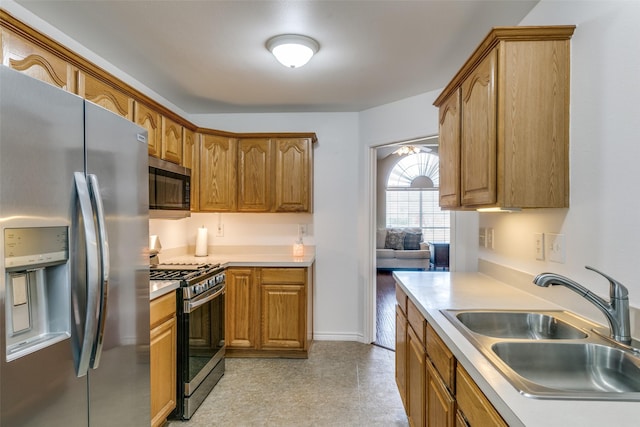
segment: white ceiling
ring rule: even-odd
[[[444,87],[492,26],[516,26],[539,0],[334,0],[211,0],[207,1],[173,0],[158,1],[72,0],[15,0],[21,5],[189,113],[300,112],[359,111]],[[320,51],[305,67],[290,70],[279,64],[265,48],[266,39],[282,33],[299,33],[315,38],[320,44]]]

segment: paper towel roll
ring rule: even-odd
[[[207,235],[208,229],[203,227],[198,229],[197,237],[196,239],[196,243],[195,256],[207,256],[207,243],[208,245]]]

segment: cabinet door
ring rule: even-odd
[[[266,349],[273,348],[296,349],[304,349],[305,304],[306,300],[304,285],[277,285],[263,284],[261,288],[262,316],[262,331],[261,348]]]
[[[133,99],[103,81],[81,71],[78,74],[78,95],[115,113],[129,120],[133,120]]]
[[[304,349],[306,333],[306,268],[262,268],[261,273],[261,348],[266,349]]]
[[[21,72],[37,79],[48,83],[70,92],[75,92],[74,67],[61,58],[39,46],[29,42],[6,29],[0,29],[2,38],[2,64],[8,67]]]
[[[453,427],[455,424],[455,400],[449,393],[445,385],[437,372],[431,363],[427,362],[427,375],[428,379],[427,392],[428,399],[427,404],[427,425],[436,427]]]
[[[496,89],[495,85],[497,52],[494,50],[481,62],[465,80],[462,85],[461,176],[461,190],[462,204],[466,206],[495,204],[497,200],[497,189],[496,185],[497,175],[496,105]]]
[[[407,412],[409,420],[409,424],[414,427],[420,427],[425,425],[426,415],[426,353],[423,344],[414,331],[412,327],[409,327],[407,337],[407,400],[408,408]]]
[[[151,422],[152,426],[159,426],[163,424],[168,416],[176,406],[176,361],[177,354],[176,341],[177,331],[176,318],[172,317],[160,325],[151,330],[150,339],[150,370],[151,374],[150,378],[151,400]]]
[[[228,212],[235,211],[237,203],[237,182],[236,178],[237,172],[236,166],[237,162],[237,140],[222,136],[203,134],[202,139],[200,155],[199,180],[199,211]]]
[[[270,211],[272,202],[272,155],[272,141],[269,139],[243,139],[239,141],[238,158],[238,201],[237,210],[241,212],[266,212]]]
[[[440,206],[444,208],[454,208],[460,206],[460,131],[461,124],[460,95],[460,89],[458,89],[448,97],[440,107],[439,112],[439,188]]]
[[[190,197],[191,211],[198,212],[199,210],[199,141],[200,135],[186,128],[183,128],[183,151],[182,162],[183,166],[191,170],[191,178]]]
[[[407,319],[399,305],[396,305],[396,336],[395,367],[396,383],[406,412],[408,412],[408,403],[406,399],[407,368]]]
[[[161,121],[160,114],[141,103],[135,101],[134,116],[135,123],[145,128],[148,132],[147,140],[148,144],[148,154],[159,158],[161,154]]]
[[[304,138],[295,138],[293,139],[276,139],[275,144],[275,196],[274,211],[279,212],[311,212],[310,204],[312,188],[312,143],[310,139]]]
[[[249,268],[231,268],[226,270],[225,319],[225,343],[228,348],[234,348],[251,349],[256,348],[256,328],[258,324],[257,308],[259,307],[257,300],[259,295],[256,289],[257,286],[255,269]]]
[[[161,121],[162,123],[162,140],[161,145],[162,153],[161,158],[168,161],[178,164],[182,164],[183,145],[182,144],[182,126],[170,119],[163,116]]]

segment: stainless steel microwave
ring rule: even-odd
[[[181,218],[190,216],[190,199],[191,177],[191,170],[182,166],[153,157],[149,156],[149,213],[151,218]]]

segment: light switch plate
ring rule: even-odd
[[[546,243],[546,251],[549,261],[560,263],[565,263],[565,243],[563,234],[546,233],[545,237]]]

